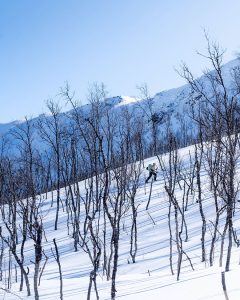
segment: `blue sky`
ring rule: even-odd
[[[195,54],[197,50],[203,52],[206,46],[203,33],[204,27],[222,47],[227,49],[225,61],[235,58],[236,52],[240,52],[240,20],[239,16],[240,8],[240,0],[170,0],[166,1],[156,0],[20,0],[0,0],[0,123],[8,122],[17,119],[21,119],[25,116],[36,116],[46,110],[45,101],[49,99],[56,99],[60,88],[67,80],[78,97],[84,104],[89,85],[94,82],[103,82],[106,86],[110,96],[122,95],[137,96],[138,92],[136,86],[146,82],[152,95],[163,90],[182,85],[184,82],[173,68],[180,66],[181,61],[185,61],[198,76],[205,65],[204,59]]]

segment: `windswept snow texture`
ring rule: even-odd
[[[215,267],[209,267],[209,262],[201,263],[201,219],[199,211],[199,205],[196,201],[197,195],[193,194],[190,199],[188,209],[186,213],[186,221],[188,228],[188,241],[183,243],[184,250],[193,263],[194,271],[192,270],[188,260],[184,257],[179,281],[176,280],[176,265],[177,251],[174,245],[174,275],[171,275],[169,264],[169,243],[168,210],[169,202],[164,187],[162,174],[159,170],[158,180],[154,182],[151,200],[148,211],[146,209],[150,188],[150,183],[145,186],[144,182],[148,172],[144,167],[141,177],[141,184],[137,192],[136,204],[139,205],[137,218],[138,238],[138,250],[135,264],[130,263],[130,257],[129,253],[130,241],[131,211],[126,212],[122,220],[120,242],[120,253],[116,287],[117,291],[117,299],[126,300],[144,300],[148,299],[155,300],[163,299],[194,300],[225,300],[221,282],[221,275],[222,269],[218,267],[220,245],[219,240],[216,245],[215,254]],[[63,275],[63,283],[64,299],[71,300],[77,300],[86,299],[90,271],[92,270],[88,255],[81,250],[74,252],[73,240],[67,232],[67,216],[66,209],[61,209],[58,231],[54,231],[54,225],[56,202],[51,208],[51,196],[49,192],[49,199],[42,199],[41,212],[47,240],[43,244],[44,250],[49,259],[43,274],[39,291],[41,300],[54,300],[59,299],[59,276],[57,264],[51,252],[54,247],[52,240],[56,238],[59,249]],[[226,273],[226,283],[229,300],[240,300],[240,289],[239,280],[240,276],[239,255],[239,249],[234,245],[230,272]],[[204,183],[203,208],[207,222],[206,245],[206,253],[209,258],[209,249],[213,227],[211,223],[215,221],[214,201],[210,192],[206,174],[202,172],[202,179]],[[110,284],[102,274],[100,269],[97,281],[101,300],[110,300]],[[29,261],[33,260],[34,250],[33,244],[29,240],[26,245],[25,256],[25,265],[29,265],[31,285],[33,289],[33,264]],[[186,166],[186,173],[189,162],[188,154],[192,147],[180,150],[180,155]],[[34,299],[33,295],[27,298],[26,292],[18,293],[19,283],[13,284],[12,289],[21,299]],[[0,299],[11,300],[19,299],[18,297],[0,290]],[[179,187],[175,192],[180,206],[182,192]],[[235,219],[239,220],[240,203],[237,203]],[[65,191],[61,190],[61,196],[64,207]],[[84,182],[79,182],[80,190],[84,191]],[[145,161],[145,165],[158,159],[153,158]],[[5,257],[4,268],[8,267],[7,257]],[[220,220],[221,231],[224,224],[224,219]],[[236,229],[239,234],[240,224],[238,220],[238,226]],[[91,299],[96,299],[93,291]],[[185,234],[183,231],[182,236],[184,241]],[[7,287],[1,282],[3,288]],[[162,158],[166,159],[167,155]]]

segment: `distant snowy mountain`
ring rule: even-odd
[[[12,121],[14,122],[4,123],[0,123],[0,136],[2,136],[8,132],[13,128],[14,128],[19,125],[23,122],[25,121]]]
[[[158,128],[158,134],[161,135],[166,129],[167,124],[171,123],[172,127],[175,131],[176,135],[181,135],[183,131],[183,125],[186,130],[186,134],[191,134],[192,130],[192,125],[188,116],[189,104],[189,98],[191,90],[189,83],[178,88],[163,91],[156,94],[152,99],[152,110],[157,118]],[[104,100],[104,104],[118,116],[122,113],[123,109],[128,108],[134,118],[142,118],[147,125],[150,122],[148,112],[148,105],[146,99],[139,99],[127,96],[116,96]],[[222,67],[225,82],[228,88],[232,90],[232,85],[231,81],[232,71],[235,68],[240,67],[240,62],[238,58],[229,62]],[[0,124],[0,137],[4,136],[12,130],[24,125],[24,121],[16,121],[4,124]],[[71,111],[62,114],[62,123],[65,127],[69,122],[69,116],[71,115]],[[197,79],[208,89],[209,82],[206,75],[204,75]],[[81,112],[87,116],[90,109],[90,104],[86,104],[81,107]],[[37,124],[42,115],[32,120],[33,123]],[[148,137],[150,133],[145,132],[146,137]],[[210,74],[215,71],[209,71]],[[150,125],[148,130],[150,132]]]

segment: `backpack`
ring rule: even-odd
[[[152,167],[152,166],[153,165],[149,164],[146,169],[150,171]]]

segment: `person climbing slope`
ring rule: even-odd
[[[145,182],[146,183],[148,183],[148,180],[153,176],[155,182],[157,178],[157,168],[156,163],[152,163],[154,164],[149,164],[147,168],[148,172],[149,170],[149,175]]]

